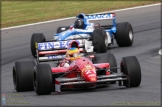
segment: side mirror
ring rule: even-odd
[[[74,27],[72,26],[68,29],[73,30]]]

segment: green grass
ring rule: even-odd
[[[62,18],[75,16],[80,13],[86,13],[84,14],[93,13],[106,11],[123,8],[136,6],[150,4],[158,3],[161,1],[143,1],[139,0],[137,1],[2,1],[1,4],[2,2],[1,26],[2,28],[5,27],[15,26],[25,24],[37,22],[50,20]]]

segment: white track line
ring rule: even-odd
[[[16,28],[25,27],[35,25],[49,23],[53,22],[66,20],[71,19],[76,17],[70,17],[68,18],[64,18],[60,19],[52,20],[41,22],[29,24],[17,26],[10,27],[0,29],[2,30],[6,30]],[[159,3],[155,4],[148,5],[133,7],[131,8],[127,8],[115,10],[103,12],[99,12],[102,13],[110,13],[108,12],[112,13],[110,12],[116,12],[128,10],[136,9],[148,7],[154,6],[161,5],[161,3]],[[98,13],[92,13],[95,14],[100,14]]]

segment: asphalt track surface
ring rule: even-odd
[[[40,105],[57,106],[107,106],[111,105],[116,102],[121,102],[125,103],[133,102],[131,103],[140,102],[148,102],[146,103],[155,102],[160,103],[161,101],[161,56],[157,54],[161,46],[161,11],[160,6],[154,6],[152,7],[147,7],[139,9],[127,10],[119,12],[116,12],[117,18],[117,22],[129,22],[132,24],[134,31],[134,44],[130,47],[118,47],[116,43],[107,51],[114,53],[117,60],[118,66],[123,56],[131,56],[133,55],[137,57],[140,63],[142,72],[142,78],[141,85],[136,88],[131,88],[119,87],[118,84],[110,85],[106,87],[100,88],[93,90],[69,90],[63,91],[60,95],[54,92],[50,95],[37,96],[34,91],[17,93],[14,88],[12,78],[12,68],[15,61],[21,60],[34,59],[30,52],[30,38],[33,33],[40,32],[44,33],[47,39],[52,39],[55,32],[58,26],[70,25],[75,21],[72,19],[50,23],[31,26],[25,27],[6,30],[2,30],[2,38],[1,36],[2,43],[1,50],[2,48],[1,57],[1,92],[6,94],[6,98],[10,98],[11,99],[6,99],[6,104],[7,102],[11,103],[13,102],[24,103],[28,103],[29,106],[35,105],[34,106]],[[21,98],[16,100],[11,98]]]

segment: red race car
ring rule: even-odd
[[[64,51],[62,50],[58,52],[50,50],[42,50],[44,51],[39,50],[38,45],[40,43],[36,43],[37,58],[35,64],[35,61],[21,61],[15,62],[15,64],[13,68],[13,80],[15,88],[17,92],[33,90],[34,89],[37,94],[37,95],[50,94],[51,94],[52,91],[61,92],[62,89],[87,88],[95,88],[102,85],[114,84],[118,81],[119,86],[133,87],[137,87],[140,85],[141,81],[141,69],[138,61],[136,57],[134,56],[123,57],[120,64],[120,67],[117,67],[116,59],[112,53],[97,53],[93,55],[82,55],[82,57],[77,58],[74,60],[70,62],[70,58],[69,57],[65,57],[63,53],[61,55],[60,52],[65,52],[65,49]],[[60,60],[57,67],[51,67],[49,64],[45,63],[41,63],[39,62],[50,61],[56,62],[61,59],[63,59],[60,63]],[[67,67],[61,65],[63,65],[68,62],[70,63]],[[53,56],[51,55],[57,55],[59,53],[59,57]],[[120,69],[120,72],[117,72],[117,69]],[[40,46],[44,46],[46,45],[42,45]],[[57,61],[53,61],[53,60],[57,60]],[[74,41],[70,42],[73,43]]]

